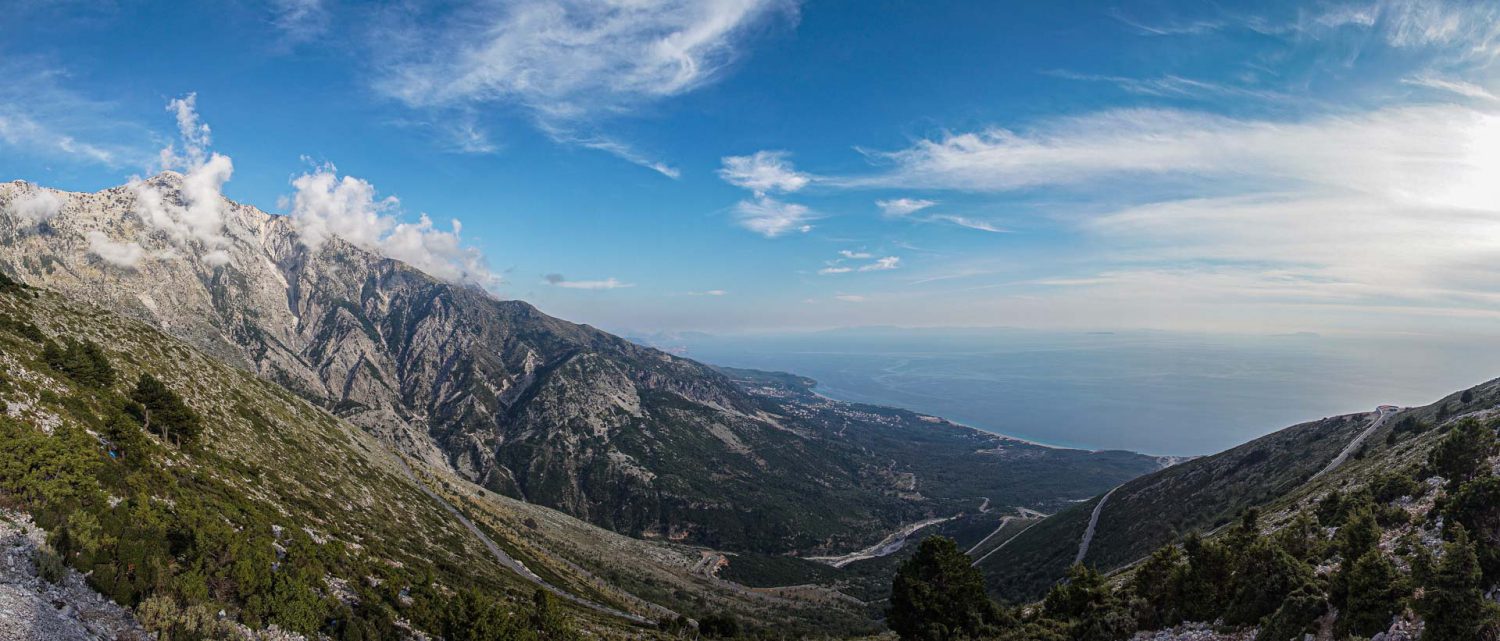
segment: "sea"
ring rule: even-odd
[[[1014,329],[942,329],[862,328],[801,333],[720,335],[688,334],[653,340],[657,345],[714,365],[790,372],[818,380],[817,392],[839,400],[894,406],[943,417],[988,431],[1060,447],[1128,450],[1150,454],[1190,456],[1217,452],[1290,425],[1333,415],[1371,411],[1377,404],[1421,405],[1500,375],[1500,340],[1429,336],[1356,337],[1303,334],[1253,336],[1156,332],[1072,333]]]

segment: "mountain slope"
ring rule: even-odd
[[[1465,416],[1487,417],[1500,402],[1500,381],[1492,381],[1423,407],[1401,408],[1383,407],[1372,413],[1338,416],[1293,426],[1213,456],[1194,459],[1130,481],[1111,491],[1098,514],[1093,535],[1081,562],[1105,572],[1127,568],[1161,546],[1178,541],[1191,532],[1214,533],[1252,506],[1271,516],[1267,522],[1273,525],[1310,506],[1328,492],[1372,485],[1381,475],[1422,462],[1442,430],[1417,428],[1422,425],[1449,425]],[[1036,599],[1064,576],[1069,565],[1075,562],[1092,515],[1104,495],[1055,514],[1021,534],[1004,549],[980,562],[991,592],[1009,601]]]
[[[225,246],[178,238],[145,222],[140,185],[86,194],[53,192],[63,204],[58,215],[37,228],[8,213],[7,203],[41,188],[18,182],[0,184],[0,268],[19,279],[141,319],[209,353],[278,383],[378,436],[426,464],[447,468],[489,490],[557,509],[631,536],[688,541],[729,549],[786,552],[842,551],[873,542],[901,523],[950,513],[989,497],[1000,507],[1033,507],[1087,496],[1156,467],[1153,458],[1123,453],[1090,454],[1037,447],[913,416],[899,419],[842,405],[820,413],[770,395],[755,395],[714,369],[541,313],[524,302],[498,300],[482,290],[443,282],[333,237],[314,251],[302,243],[293,221],[223,200]],[[1007,467],[993,464],[997,450],[1026,469],[979,495],[963,480]],[[169,201],[181,200],[181,177],[167,172],[143,183]],[[942,468],[919,466],[918,447],[941,444],[951,452]],[[106,250],[128,241],[140,243],[133,265]]]
[[[0,507],[26,509],[47,530],[66,562],[89,575],[91,585],[120,604],[134,607],[155,627],[196,616],[194,607],[228,611],[232,619],[258,627],[273,623],[305,634],[357,621],[425,627],[421,619],[439,602],[420,596],[404,601],[397,594],[480,589],[494,602],[520,608],[535,588],[503,567],[445,509],[404,476],[390,451],[367,433],[246,372],[229,367],[146,326],[97,309],[76,305],[53,293],[12,288],[0,295]],[[136,382],[149,375],[179,397],[203,429],[197,439],[168,438],[161,428],[169,414],[134,403]],[[80,375],[76,345],[99,345]],[[590,625],[608,630],[624,627],[618,618],[600,615]]]

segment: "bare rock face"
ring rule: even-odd
[[[765,429],[737,418],[752,411],[746,397],[716,372],[699,364],[544,315],[523,301],[500,301],[478,288],[442,282],[410,267],[332,237],[314,251],[303,243],[292,220],[224,199],[222,242],[175,235],[148,224],[139,184],[89,194],[51,191],[24,182],[0,183],[0,268],[28,284],[52,289],[149,322],[207,352],[273,380],[371,431],[410,455],[453,470],[492,489],[590,517],[619,510],[619,505],[656,492],[648,456],[620,451],[612,443],[622,431],[662,429],[644,390],[672,400],[697,423],[731,431],[720,417],[746,429]],[[8,204],[46,190],[64,203],[58,215],[40,224],[21,219]],[[141,183],[171,202],[181,202],[182,177],[170,171]],[[644,514],[630,520],[644,529],[661,525]],[[583,487],[580,477],[598,478],[599,487]]]
[[[305,244],[294,221],[221,198],[210,228],[174,229],[151,215],[151,203],[182,204],[183,178],[171,171],[136,184],[90,193],[58,192],[22,182],[0,183],[0,269],[18,280],[148,322],[212,355],[274,381],[369,431],[410,456],[453,471],[499,493],[558,509],[623,533],[766,551],[817,550],[866,543],[885,529],[1007,492],[1019,506],[1087,497],[1155,466],[1150,459],[1126,453],[1071,452],[1010,443],[1030,455],[1020,464],[974,453],[1011,442],[950,424],[923,422],[913,415],[829,405],[803,392],[754,395],[713,368],[544,314],[525,302],[500,300],[476,287],[446,282],[333,236],[314,249]],[[913,477],[923,465],[945,480],[916,494],[892,486],[893,471]],[[44,191],[62,206],[41,223],[13,205]],[[1063,480],[1021,497],[1034,474],[1049,475]]]

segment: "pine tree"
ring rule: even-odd
[[[1211,621],[1219,617],[1227,601],[1233,568],[1231,554],[1221,544],[1203,539],[1196,533],[1192,533],[1184,542],[1183,547],[1187,557],[1187,563],[1181,570],[1176,583],[1180,586],[1183,614],[1187,620]]]
[[[985,592],[982,575],[951,538],[935,536],[923,540],[914,556],[901,564],[893,581],[887,620],[888,626],[904,640],[941,641],[980,636],[992,630],[999,617],[998,609]]]
[[[1376,547],[1380,541],[1381,530],[1369,506],[1361,506],[1353,511],[1337,534],[1336,541],[1337,549],[1346,562],[1353,561]]]
[[[1371,549],[1353,561],[1347,560],[1340,572],[1342,592],[1340,613],[1336,625],[1336,631],[1341,638],[1346,635],[1372,636],[1377,633],[1387,630],[1393,617],[1401,608],[1400,601],[1406,591],[1406,582],[1388,558],[1377,549]]]
[[[100,346],[91,341],[78,341],[68,338],[63,346],[49,340],[44,345],[42,357],[49,367],[76,382],[86,386],[98,388],[107,388],[112,386],[116,379],[116,373]]]
[[[1043,610],[1048,618],[1068,623],[1069,635],[1073,641],[1112,641],[1128,636],[1135,631],[1135,621],[1128,610],[1097,571],[1081,564],[1075,564],[1069,570],[1064,582],[1051,590],[1043,601]]]
[[[1474,478],[1487,468],[1488,458],[1495,455],[1497,449],[1495,430],[1471,418],[1462,420],[1429,454],[1430,465],[1438,474],[1448,480],[1451,487],[1456,487]]]
[[[1295,558],[1306,563],[1314,563],[1324,557],[1327,546],[1322,529],[1314,518],[1306,512],[1299,512],[1293,520],[1282,527],[1274,536],[1280,547]]]
[[[1500,477],[1484,475],[1463,485],[1446,503],[1443,513],[1450,522],[1461,524],[1467,532],[1475,533],[1473,537],[1480,565],[1486,577],[1500,577]]]
[[[1224,612],[1224,620],[1229,624],[1251,625],[1276,612],[1288,595],[1315,582],[1312,568],[1280,548],[1273,540],[1261,538],[1254,541],[1240,556],[1234,579],[1233,594]]]
[[[556,605],[556,599],[546,590],[538,587],[533,594],[533,603],[530,618],[531,627],[543,639],[562,641],[568,641],[579,638],[577,634],[572,628],[567,619]]]
[[[1423,617],[1425,627],[1421,641],[1468,641],[1481,638],[1482,632],[1494,626],[1496,621],[1495,606],[1487,602],[1482,592],[1480,567],[1472,544],[1464,527],[1456,524],[1453,528],[1453,540],[1446,545],[1443,557],[1417,605],[1417,610]]]
[[[1178,599],[1178,587],[1175,582],[1183,565],[1183,555],[1176,545],[1167,545],[1160,548],[1139,566],[1131,580],[1130,588],[1137,601],[1137,625],[1143,629],[1157,629],[1181,622],[1181,605]]]
[[[135,408],[146,429],[160,433],[163,438],[179,445],[193,443],[202,431],[200,418],[182,399],[179,395],[150,374],[142,374],[130,398],[139,406]]]

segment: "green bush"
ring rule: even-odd
[[[1445,546],[1442,560],[1425,586],[1423,595],[1416,605],[1425,622],[1422,641],[1466,641],[1485,638],[1484,632],[1494,633],[1497,619],[1496,606],[1484,597],[1480,569],[1474,547],[1462,525],[1453,527],[1453,540]]]
[[[905,640],[944,641],[980,636],[992,630],[999,617],[998,609],[985,593],[982,574],[971,565],[971,559],[961,551],[952,539],[936,536],[923,539],[914,556],[901,564],[893,581],[887,620],[888,626]]]
[[[1488,458],[1495,455],[1497,447],[1494,428],[1470,418],[1462,421],[1440,441],[1430,454],[1429,463],[1436,473],[1449,481],[1450,487],[1455,488],[1487,470]]]
[[[66,576],[66,566],[62,559],[50,546],[44,544],[35,548],[33,558],[38,576],[50,583],[60,584]]]
[[[76,382],[89,387],[100,388],[110,388],[115,382],[116,374],[106,355],[96,343],[87,340],[79,341],[68,338],[62,345],[48,340],[44,345],[42,357],[49,367]]]

